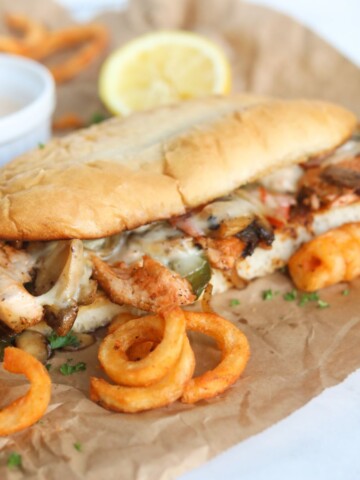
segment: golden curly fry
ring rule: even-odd
[[[128,321],[104,338],[99,348],[98,358],[107,375],[114,381],[122,385],[135,386],[146,386],[157,382],[166,375],[178,359],[182,348],[185,335],[185,316],[181,309],[177,308],[167,309],[161,316],[148,316]],[[154,330],[163,330],[163,338],[157,347],[148,356],[137,362],[130,361],[125,354],[132,344],[147,341],[154,341],[151,335]]]
[[[57,52],[83,44],[82,47],[67,59],[49,67],[57,83],[62,83],[76,76],[82,71],[97,57],[98,57],[107,45],[109,40],[107,30],[104,26],[96,24],[78,25],[55,31],[50,31],[41,24],[23,15],[16,15],[12,14],[6,16],[6,22],[9,27],[22,33],[24,37],[20,38],[8,36],[0,36],[0,51],[25,56],[37,60],[42,60]]]
[[[0,36],[0,51],[4,51],[8,53],[25,56],[35,59],[39,59],[43,58],[43,51],[46,46],[46,39],[48,35],[48,30],[41,24],[23,15],[17,14],[6,14],[5,21],[7,26],[22,33],[23,34],[22,38],[9,37],[5,36]]]
[[[158,344],[158,342],[148,341],[144,341],[142,342],[136,343],[130,347],[126,353],[130,361],[137,361],[141,360],[151,353]]]
[[[129,312],[121,312],[114,317],[108,326],[107,331],[108,335],[112,333],[118,328],[122,325],[133,319],[138,318],[136,316]]]
[[[6,347],[4,354],[4,361],[3,365],[4,369],[12,373],[23,374],[28,378],[31,384],[29,391],[22,397],[16,400],[4,408],[0,412],[0,436],[4,436],[12,434],[32,425],[42,417],[48,406],[51,395],[51,379],[46,369],[35,357],[24,351],[14,347]]]
[[[324,234],[303,245],[291,258],[289,262],[289,271],[292,279],[297,288],[310,292],[344,281],[349,281],[360,275],[360,223],[353,223],[344,225],[336,229],[331,230]]]
[[[53,130],[58,131],[66,130],[71,129],[76,129],[85,127],[85,123],[78,114],[77,114],[73,112],[69,112],[59,117],[54,120],[52,126]]]
[[[90,383],[90,398],[109,410],[132,413],[161,407],[170,404],[179,398],[183,394],[184,387],[193,375],[195,364],[195,357],[186,335],[183,339],[183,345],[179,360],[160,381],[147,387],[128,387],[115,385],[111,385],[103,379],[92,377]]]
[[[79,44],[85,43],[82,48],[68,59],[64,61],[49,67],[55,79],[56,83],[62,83],[72,78],[77,75],[82,71],[97,57],[98,57],[108,44],[108,34],[106,29],[103,25],[90,24],[85,25],[70,27],[53,33],[50,38],[48,54],[67,48],[67,49]]]
[[[247,364],[250,354],[250,349],[248,341],[245,335],[233,324],[229,321],[215,314],[205,313],[185,312],[187,328],[213,337],[216,341],[222,353],[222,360],[214,369],[206,372],[204,374],[194,378],[186,385],[181,400],[184,403],[194,403],[201,400],[211,398],[221,393],[231,386],[240,376]]]

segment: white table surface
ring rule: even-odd
[[[239,444],[211,461],[181,477],[182,480],[310,480],[360,480],[360,369],[350,376],[342,383],[325,391],[306,405],[282,421],[261,433]],[[269,6],[286,13],[311,28],[356,64],[360,66],[360,0],[250,0],[251,2]],[[57,0],[70,9],[77,20],[87,20],[98,12],[107,8],[121,9],[126,2],[122,0]]]

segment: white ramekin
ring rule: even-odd
[[[50,138],[51,132],[51,117],[55,107],[55,87],[53,77],[47,69],[38,63],[31,60],[16,56],[4,54],[0,54],[0,167],[20,154],[45,143]],[[15,107],[13,112],[6,114],[1,113],[8,110],[9,105]]]

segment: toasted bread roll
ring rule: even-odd
[[[231,97],[215,97],[190,101],[133,115],[125,119],[115,118],[60,139],[55,139],[43,148],[22,156],[0,171],[0,212],[1,238],[17,240],[46,240],[72,238],[97,238],[107,236],[157,220],[182,214],[188,209],[210,201],[281,167],[302,161],[311,156],[334,148],[349,137],[356,124],[355,116],[341,107],[323,102],[299,100],[277,100],[247,95],[239,95]]]

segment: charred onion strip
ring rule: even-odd
[[[42,417],[48,406],[51,395],[51,381],[48,373],[45,367],[31,355],[22,350],[12,347],[7,347],[5,350],[3,368],[8,371],[17,374],[24,374],[29,380],[31,384],[30,388],[27,394],[13,402],[0,411],[0,436],[4,436],[12,434],[32,425]]]

